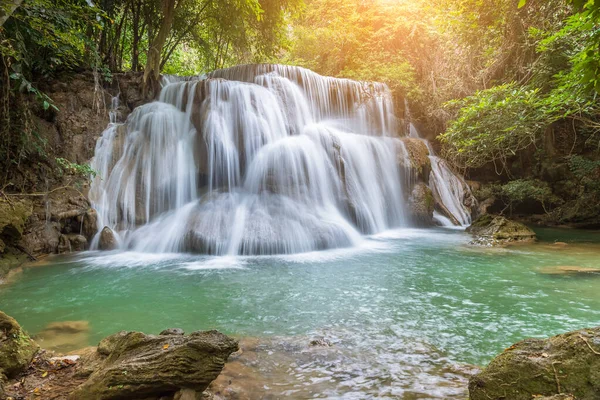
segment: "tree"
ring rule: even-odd
[[[0,28],[3,26],[6,21],[14,12],[21,4],[23,0],[13,0],[0,7]]]
[[[146,95],[150,88],[156,89],[160,73],[161,59],[161,54],[171,30],[175,14],[175,0],[162,0],[162,19],[158,33],[152,41],[148,51],[146,66],[144,72],[143,83],[144,87],[143,91]]]

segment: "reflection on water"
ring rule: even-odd
[[[96,344],[102,337],[123,329],[157,333],[168,327],[179,327],[189,332],[202,329],[216,329],[243,338],[244,353],[235,357],[215,385],[229,392],[243,389],[264,396],[299,398],[316,397],[424,399],[428,398],[463,399],[466,395],[467,364],[483,365],[504,348],[526,337],[543,337],[570,330],[600,324],[600,293],[595,273],[546,274],[548,270],[575,267],[581,270],[600,269],[598,240],[580,244],[553,231],[549,242],[503,249],[474,248],[467,245],[469,237],[461,232],[446,230],[398,230],[367,238],[357,248],[287,256],[218,258],[176,254],[89,253],[69,258],[54,258],[51,266],[25,269],[18,280],[0,288],[1,309],[16,318],[32,334],[40,333],[53,321],[89,321],[88,344]],[[313,338],[324,338],[331,346],[310,346]],[[556,240],[567,245],[553,245]]]

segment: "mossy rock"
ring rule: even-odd
[[[466,231],[472,234],[475,238],[472,244],[497,245],[502,245],[515,242],[532,242],[536,240],[536,236],[535,232],[522,223],[510,220],[502,216],[497,216],[486,214],[475,220],[472,224]]]
[[[545,396],[552,400],[575,398],[579,400],[600,400],[600,326],[559,335],[546,339],[526,339],[511,346],[498,356],[481,372],[470,379],[469,384],[470,400],[529,400]]]
[[[417,183],[414,187],[409,198],[409,206],[413,220],[420,226],[430,226],[433,222],[433,216],[435,201],[431,189],[427,187],[424,183]]]
[[[5,245],[10,245],[12,241],[18,240],[22,235],[25,228],[25,224],[32,213],[32,204],[27,201],[19,201],[15,200],[10,202],[0,199],[0,237],[3,241]]]
[[[181,389],[192,389],[198,392],[204,391],[213,380],[218,376],[230,354],[238,349],[238,342],[216,331],[196,332],[186,335],[177,334],[149,335],[139,332],[128,332],[124,331],[107,337],[100,342],[95,353],[83,358],[78,367],[80,375],[90,374],[88,379],[70,395],[69,399],[129,399],[159,397],[164,395],[172,396]]]
[[[429,157],[429,150],[423,140],[414,138],[402,138],[401,140],[408,155],[408,160],[411,165],[403,165],[404,167],[412,169],[420,181],[428,183],[431,170],[431,161]],[[405,160],[399,160],[401,165]]]
[[[13,378],[27,368],[37,352],[39,348],[22,329],[15,319],[0,311],[0,375],[4,374],[9,378]]]

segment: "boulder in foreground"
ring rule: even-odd
[[[511,243],[524,243],[536,241],[536,236],[535,232],[523,224],[515,221],[510,220],[502,216],[495,216],[487,214],[476,219],[466,231],[472,234],[475,237],[471,244],[492,246],[499,246]]]
[[[498,356],[480,373],[472,377],[469,382],[470,400],[528,400],[540,398],[558,400],[575,398],[579,400],[600,400],[600,327],[561,334],[547,339],[527,339],[513,345]]]
[[[29,365],[39,348],[22,329],[19,325],[16,320],[0,311],[0,378],[3,374],[10,378],[14,377],[26,369]]]
[[[149,335],[139,332],[128,332],[124,331],[102,339],[96,351],[82,359],[78,367],[81,373],[90,377],[70,395],[69,399],[121,399],[158,398],[164,396],[173,396],[182,389],[202,393],[219,374],[230,354],[238,349],[238,342],[216,331],[196,332],[186,335],[177,334]]]

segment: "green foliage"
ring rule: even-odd
[[[93,178],[97,175],[97,171],[93,170],[88,164],[79,164],[71,162],[66,159],[62,158],[56,158],[55,160],[58,166],[59,170],[61,174],[66,174],[81,178],[89,179]]]
[[[482,201],[492,197],[498,198],[506,207],[505,209],[511,208],[516,205],[528,202],[536,202],[541,204],[543,209],[548,212],[548,205],[560,205],[563,201],[557,196],[553,192],[548,183],[537,179],[516,179],[503,184],[488,184],[483,186],[474,193],[478,200]]]
[[[11,69],[15,73],[23,74],[29,79],[40,76],[48,77],[61,70],[78,68],[85,63],[90,53],[95,47],[91,38],[85,33],[100,26],[96,18],[103,13],[99,9],[89,6],[85,0],[27,0],[19,7],[6,22],[0,34],[0,54],[5,58],[10,58]]]
[[[530,200],[538,201],[544,205],[550,203],[557,203],[561,201],[554,195],[548,183],[535,179],[517,179],[509,182],[501,186],[501,196],[511,204],[514,203],[521,203]]]
[[[447,107],[457,114],[457,118],[451,121],[447,130],[440,138],[445,145],[444,154],[458,165],[473,168],[480,167],[490,162],[499,161],[503,166],[507,159],[517,154],[517,152],[534,144],[543,130],[547,121],[547,116],[540,106],[539,91],[526,89],[513,83],[499,86],[479,92],[472,96],[447,103]]]
[[[342,1],[326,0],[313,0],[308,2],[306,11],[294,25],[292,46],[284,61],[312,69],[321,74],[368,81],[378,81],[386,83],[392,91],[418,99],[421,93],[418,83],[414,60],[418,59],[418,52],[424,49],[419,37],[428,37],[425,31],[425,24],[420,21],[424,11],[419,1],[408,3],[392,3],[381,1],[346,0]]]
[[[568,161],[570,170],[580,184],[584,185],[588,189],[594,191],[600,191],[600,161],[591,160],[582,156],[577,155],[569,157]]]

